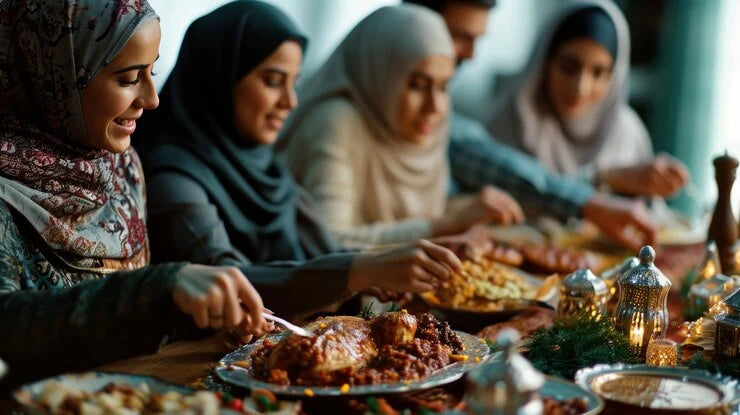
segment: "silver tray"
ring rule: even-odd
[[[594,415],[600,413],[604,408],[604,402],[598,395],[590,391],[585,390],[574,383],[561,378],[547,375],[545,383],[539,392],[541,396],[550,398],[557,401],[578,398],[585,398],[588,405],[588,410],[581,415]]]
[[[709,413],[718,408],[728,408],[736,406],[740,397],[737,380],[733,378],[713,375],[705,371],[677,368],[655,367],[644,365],[634,365],[617,364],[613,365],[599,365],[578,371],[576,375],[576,383],[585,389],[597,394],[606,401],[609,407],[615,406],[631,408],[645,408],[656,413]]]
[[[305,396],[307,388],[311,390],[315,396],[361,395],[397,393],[422,390],[435,387],[452,382],[462,377],[463,374],[485,362],[489,354],[489,348],[485,341],[475,336],[460,331],[456,331],[466,349],[462,352],[470,357],[464,362],[456,362],[434,372],[422,380],[400,383],[364,385],[353,386],[343,394],[338,386],[317,386],[313,387],[273,384],[254,378],[251,371],[252,363],[251,355],[257,348],[261,346],[265,339],[261,339],[251,344],[245,345],[222,358],[215,370],[218,377],[224,381],[241,387],[266,389],[280,395],[291,396]],[[290,333],[285,332],[267,337],[279,341]],[[247,369],[231,364],[235,362],[246,362]]]

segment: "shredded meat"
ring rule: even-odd
[[[268,382],[285,385],[328,386],[373,384],[415,380],[420,379],[451,363],[450,354],[459,354],[463,348],[462,341],[450,328],[448,324],[439,321],[429,314],[422,314],[418,316],[398,312],[383,314],[370,320],[342,317],[320,319],[308,326],[315,335],[309,338],[290,335],[277,344],[266,341],[253,355],[253,369],[255,376]]]

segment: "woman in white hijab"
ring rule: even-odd
[[[449,101],[446,85],[454,71],[454,49],[443,20],[435,13],[420,6],[402,5],[380,8],[361,21],[343,41],[324,65],[297,91],[301,104],[291,116],[277,145],[297,181],[315,198],[329,228],[346,246],[353,247],[411,241],[421,238],[464,231],[477,222],[491,219],[479,203],[462,212],[441,218],[445,210],[448,175],[446,156]]]
[[[614,192],[632,195],[670,195],[681,189],[688,179],[688,173],[681,163],[666,156],[654,157],[648,132],[636,113],[627,105],[627,80],[630,57],[630,38],[628,25],[621,11],[612,2],[595,0],[571,2],[560,11],[544,31],[525,71],[494,112],[488,123],[489,130],[497,139],[534,156],[543,164],[557,173],[578,176],[600,186],[607,186]]]

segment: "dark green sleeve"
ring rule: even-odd
[[[183,260],[208,265],[230,265],[239,268],[259,292],[266,307],[283,316],[304,316],[333,306],[349,297],[346,289],[349,269],[355,253],[321,254],[335,248],[334,243],[325,236],[308,198],[302,198],[299,205],[299,225],[304,225],[302,238],[307,245],[315,244],[316,249],[309,253],[317,257],[306,262],[290,261],[271,262],[258,265],[252,264],[244,253],[232,244],[216,208],[209,200],[202,187],[192,180],[177,173],[166,172],[153,175],[149,182],[149,232],[152,245],[152,258],[156,261],[176,261]]]
[[[0,293],[0,357],[6,361],[10,369],[9,382],[23,381],[65,371],[89,369],[104,363],[128,357],[155,352],[173,326],[180,313],[176,311],[171,295],[176,274],[185,264],[164,264],[135,271],[115,273],[103,279],[83,282],[70,288],[41,291],[28,290]],[[5,266],[0,265],[0,272],[10,271],[5,262]],[[6,273],[0,279],[7,281],[13,278]]]
[[[190,178],[176,172],[163,172],[154,175],[148,179],[148,198],[147,203],[148,215],[147,226],[151,244],[152,262],[184,261],[208,265],[216,265],[235,260],[241,263],[248,263],[247,253],[243,253],[232,244],[223,222],[215,205],[211,203],[202,187]]]
[[[290,318],[301,317],[336,306],[347,299],[352,295],[347,291],[348,277],[351,262],[356,254],[352,253],[342,253],[322,256],[313,260],[299,263],[292,261],[273,262],[265,265],[250,265],[233,262],[227,264],[237,266],[243,272],[262,297],[264,305],[278,315]]]

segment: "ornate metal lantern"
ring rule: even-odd
[[[614,316],[616,327],[627,335],[635,351],[644,359],[649,341],[652,335],[664,337],[668,323],[667,296],[671,286],[670,280],[654,265],[655,255],[654,248],[645,245],[640,251],[639,255],[640,263],[621,276],[618,282],[620,294]]]
[[[740,355],[740,287],[721,301],[726,306],[726,312],[719,314],[714,317],[716,324],[714,356],[714,360],[718,362],[722,360],[731,359],[737,359]]]
[[[560,291],[560,298],[558,304],[558,318],[563,319],[573,317],[579,314],[584,314],[597,321],[607,314],[606,304],[608,292],[606,283],[600,278],[596,276],[588,269],[579,269],[568,276],[563,280]]]
[[[627,258],[620,264],[614,267],[608,269],[601,273],[601,277],[607,285],[608,292],[607,299],[607,303],[610,309],[614,307],[618,300],[619,294],[617,281],[621,276],[635,266],[639,264],[639,261],[636,257],[632,256]]]

